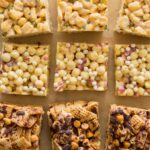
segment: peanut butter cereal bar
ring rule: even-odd
[[[26,106],[22,107],[13,105],[1,104],[0,105],[0,150],[39,150],[39,139],[41,127],[42,115],[44,113],[42,108],[40,107]]]
[[[1,57],[0,79],[0,92],[8,94],[32,95],[46,96],[47,95],[48,85],[48,79],[47,81],[48,75],[48,63],[49,55],[48,57],[49,46],[39,45],[28,45],[16,44],[4,43],[2,52]]]
[[[133,34],[141,36],[150,37],[150,0],[122,0],[122,4],[116,28],[117,32],[119,32]]]
[[[116,69],[115,73],[116,81],[116,94],[120,96],[149,96],[150,94],[150,45],[140,45],[132,44],[130,45],[116,45],[115,48],[115,61]]]
[[[46,33],[51,31],[51,26],[49,20],[48,0],[0,0],[0,15],[1,27],[1,31],[4,37],[8,37],[21,36],[37,34],[42,33]]]
[[[98,113],[98,103],[93,101],[89,102],[82,101],[78,101],[76,102],[69,103],[63,104],[56,104],[49,107],[48,116],[50,129],[51,131],[52,145],[52,149],[55,150],[55,149],[62,150],[99,150],[100,148],[100,135]]]
[[[107,44],[97,44],[77,43],[58,43],[57,48],[57,65],[55,73],[55,78],[54,87],[55,91],[72,90],[90,90],[103,91],[107,89],[107,67],[108,53],[109,49]]]
[[[111,106],[110,113],[109,123],[107,133],[107,137],[106,150],[149,150],[150,146],[150,109],[148,110],[141,109],[128,107],[118,106],[114,104],[114,105]]]
[[[68,32],[87,31],[103,31],[107,29],[108,18],[107,17],[107,6],[108,0],[58,0],[58,19],[57,17],[58,23],[58,31],[63,32]]]

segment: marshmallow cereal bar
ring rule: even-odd
[[[90,90],[103,91],[107,89],[107,67],[108,53],[109,49],[107,44],[97,44],[77,43],[67,43],[61,42],[63,43],[58,43],[57,48],[57,58],[56,63],[57,63],[55,72],[55,76],[54,87],[55,91],[74,90]]]
[[[107,10],[108,0],[58,0],[58,31],[63,32],[68,32],[87,31],[103,31],[107,29],[108,18],[107,17]]]
[[[106,149],[104,150],[149,150],[150,146],[150,109],[148,110],[136,108],[126,107],[122,106],[112,105],[110,110],[109,123],[107,132],[107,136]]]
[[[98,103],[93,101],[89,102],[82,101],[77,101],[77,102],[61,104],[52,105],[49,107],[48,116],[49,124],[51,133],[52,145],[52,149],[55,150],[100,150],[100,128],[98,116]]]
[[[46,33],[51,31],[51,26],[49,20],[48,0],[0,0],[0,12],[1,30],[2,34],[5,38],[6,37],[23,36],[37,34],[42,33]]]
[[[115,48],[115,61],[116,69],[115,73],[116,81],[116,94],[120,96],[149,96],[150,94],[150,45],[140,45],[132,44],[130,45],[116,45]]]
[[[10,94],[31,95],[47,96],[48,84],[48,63],[49,55],[48,57],[49,46],[43,45],[30,45],[16,44],[4,43],[1,56],[0,80],[0,92]]]
[[[116,28],[117,32],[119,32],[133,34],[141,36],[150,37],[150,0],[122,0],[122,4]]]
[[[42,117],[43,113],[44,113],[42,108],[40,107],[26,106],[22,106],[24,107],[19,106],[4,104],[0,104],[0,149],[3,150],[39,150],[39,139],[41,128]]]

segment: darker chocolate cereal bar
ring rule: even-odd
[[[136,108],[126,107],[122,106],[112,105],[110,111],[109,126],[108,124],[107,139],[106,150],[149,150],[150,146],[150,109],[148,110]]]
[[[77,150],[75,149],[82,150],[86,150],[84,149],[91,150],[99,150],[100,148],[100,133],[99,129],[98,112],[98,103],[93,101],[89,102],[82,101],[78,101],[78,102],[55,105],[50,106],[49,108],[48,115],[49,123],[51,131],[52,145],[53,149],[66,150]]]

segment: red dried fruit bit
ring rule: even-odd
[[[64,85],[64,81],[62,81],[57,84],[59,85],[54,87],[55,91],[63,91]]]
[[[46,54],[41,58],[46,61],[48,60],[48,55]]]

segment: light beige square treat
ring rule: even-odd
[[[100,145],[101,141],[100,138],[100,134],[99,113],[99,106],[98,102],[93,101],[89,102],[81,101],[77,101],[75,102],[66,103],[60,104],[54,104],[50,106],[49,107],[48,113],[48,117],[51,135],[52,150],[100,150]]]
[[[42,116],[44,112],[42,108],[43,107],[25,106],[20,106],[5,104],[0,104],[0,150],[39,150],[40,135],[41,129]]]
[[[113,104],[115,105],[111,105],[109,117],[109,121],[107,133],[107,137],[106,148],[105,150],[149,150],[150,146],[150,109],[143,109],[130,107],[124,106],[120,106]]]
[[[5,37],[9,37],[24,36],[51,32],[51,25],[49,12],[48,5],[48,0],[0,0],[0,17],[1,25],[0,23],[2,35]]]
[[[69,43],[61,42],[57,44],[57,48],[56,65],[55,74],[54,89],[55,91],[74,90],[90,90],[103,91],[107,89],[107,69],[108,53],[109,49],[108,44],[98,44],[78,43]]]
[[[61,32],[70,32],[89,31],[103,31],[107,29],[108,19],[107,14],[108,0],[58,0],[58,18],[57,16],[58,23],[58,31]]]
[[[149,96],[150,94],[150,45],[138,45],[134,44],[128,45],[129,44],[125,45],[116,45],[115,48],[115,61],[116,69],[115,73],[116,81],[116,95],[121,96]]]
[[[44,96],[46,96],[48,92],[48,72],[49,52],[49,46],[45,45],[41,45],[37,44],[38,45],[16,44],[4,43],[3,46],[1,57],[0,79],[0,92],[7,94],[31,95]]]
[[[118,20],[117,22],[116,31],[119,32],[132,34],[140,36],[150,37],[150,0],[121,0],[122,2],[120,11]]]

